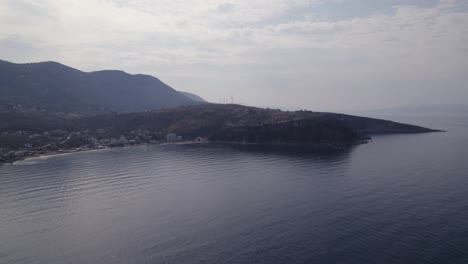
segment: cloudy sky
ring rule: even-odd
[[[468,102],[468,0],[144,0],[0,0],[0,59],[17,62],[57,61],[85,71],[108,69],[119,69],[132,73],[152,74],[176,89],[196,93],[213,102],[219,102],[219,98],[233,96],[237,102],[253,105],[289,108],[305,108],[314,110],[347,111],[392,107],[402,105],[464,103]]]

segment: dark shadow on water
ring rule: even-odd
[[[321,147],[313,148],[309,148],[297,146],[275,145],[246,144],[227,144],[224,146],[240,151],[251,153],[271,154],[292,156],[305,157],[315,157],[319,156],[322,157],[327,156],[332,157],[341,156],[345,156],[349,155],[351,151],[356,147],[354,146],[349,146],[338,148]]]
[[[304,148],[289,146],[246,144],[204,143],[198,144],[150,145],[125,148],[117,148],[102,152],[86,152],[69,155],[54,156],[41,159],[33,159],[10,166],[6,166],[0,173],[0,180],[4,183],[8,182],[10,189],[21,190],[27,181],[27,187],[33,190],[40,188],[47,182],[66,192],[70,191],[69,187],[88,178],[103,180],[111,179],[115,177],[113,173],[109,173],[107,167],[112,166],[119,169],[114,172],[122,173],[127,170],[130,164],[137,164],[143,160],[158,156],[158,158],[170,161],[179,160],[187,162],[197,160],[202,164],[208,161],[225,162],[245,161],[243,159],[251,159],[260,164],[266,160],[274,160],[281,163],[285,166],[293,166],[300,164],[313,167],[314,165],[339,170],[342,165],[348,163],[352,152],[359,146],[351,146],[338,149],[326,148]],[[89,171],[95,174],[92,178]],[[56,190],[50,188],[51,193]]]
[[[345,146],[338,148],[330,148],[326,147],[316,148],[308,148],[297,146],[274,145],[258,144],[214,143],[204,143],[201,144],[168,145],[164,147],[164,151],[175,151],[182,155],[193,155],[200,151],[200,152],[205,151],[216,153],[227,152],[234,154],[248,155],[269,157],[288,158],[307,160],[312,162],[316,160],[322,163],[330,162],[333,163],[340,160],[348,160],[352,152],[360,145],[349,146]]]

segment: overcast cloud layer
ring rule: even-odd
[[[400,105],[468,102],[468,1],[464,0],[233,0],[54,0],[31,1],[17,0],[0,0],[0,59],[16,62],[57,61],[85,71],[108,69],[120,69],[132,73],[142,73],[154,75],[178,90],[193,92],[213,102],[219,102],[219,98],[233,95],[236,101],[244,104],[318,110],[341,111],[391,107]]]

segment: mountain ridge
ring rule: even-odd
[[[199,96],[195,94],[187,92],[181,91],[178,92],[180,93],[195,101],[199,102],[208,103],[206,100]]]
[[[193,100],[177,91],[154,76],[142,74],[131,74],[118,70],[105,70],[85,72],[60,63],[51,61],[32,63],[16,63],[0,60],[0,107],[7,108],[23,108],[49,111],[87,113],[122,112],[130,112],[145,111],[163,108],[197,104],[202,102]]]

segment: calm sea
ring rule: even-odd
[[[31,159],[0,167],[0,263],[263,263],[468,263],[468,117],[446,118],[396,117],[392,119],[449,130],[445,133],[376,136],[371,143],[340,151],[307,153],[252,146],[219,145],[215,144],[142,146]]]

